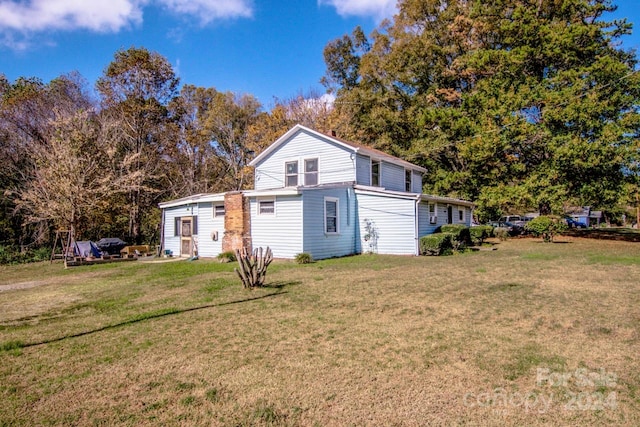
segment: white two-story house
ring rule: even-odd
[[[214,194],[200,194],[159,204],[163,213],[162,241],[164,250],[170,251],[175,255],[213,257],[224,251],[242,247],[270,247],[275,257],[294,258],[296,254],[305,252],[318,259],[368,252],[404,255],[419,255],[419,237],[430,233],[443,224],[470,224],[473,206],[469,201],[422,194],[422,180],[427,171],[423,168],[377,150],[349,142],[297,125],[276,141],[250,163],[255,169],[255,190]]]

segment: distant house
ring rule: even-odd
[[[294,258],[296,254],[306,252],[318,259],[370,252],[388,254],[419,255],[419,238],[430,233],[443,224],[470,224],[474,204],[468,201],[422,194],[422,181],[427,171],[423,168],[377,150],[349,142],[297,125],[282,136],[251,162],[255,169],[255,185],[253,190],[212,194],[200,194],[159,204],[163,215],[163,248],[176,255],[212,257],[224,251],[242,247],[270,247],[275,257]]]
[[[602,211],[593,211],[590,206],[584,206],[582,207],[573,207],[566,210],[566,215],[570,217],[576,221],[584,224],[589,227],[590,226],[599,226],[602,220],[603,216]]]

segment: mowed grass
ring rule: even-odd
[[[59,263],[0,268],[0,425],[359,425],[640,425],[640,244],[565,238],[562,243],[546,244],[530,238],[496,243],[498,249],[439,258],[366,255],[317,262],[305,265],[276,260],[267,274],[268,287],[251,292],[243,290],[232,265],[203,260],[192,262],[108,264],[64,270]]]

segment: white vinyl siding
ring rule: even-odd
[[[405,171],[404,167],[382,161],[381,164],[381,170],[380,174],[381,182],[381,186],[388,190],[397,191],[405,191]]]
[[[395,198],[386,196],[378,196],[366,194],[357,194],[357,201],[361,244],[362,250],[366,252],[370,246],[370,242],[363,239],[367,232],[365,228],[367,221],[371,223],[377,234],[377,248],[373,252],[388,254],[405,255],[416,255],[416,236],[415,209],[416,201],[412,199]]]
[[[214,203],[199,203],[198,232],[197,242],[198,252],[198,256],[203,257],[215,257],[222,252],[222,239],[224,235],[224,215],[214,216],[213,212],[214,206],[224,206],[223,202],[216,202]],[[213,240],[214,235],[218,240]]]
[[[221,251],[222,239],[224,235],[224,216],[213,217],[213,203],[209,202],[203,202],[192,205],[188,205],[170,208],[165,208],[164,239],[164,250],[171,250],[174,256],[179,256],[180,252],[180,237],[175,235],[176,218],[181,217],[197,217],[197,234],[194,234],[193,238],[198,250],[198,255],[202,257],[216,257]],[[214,241],[211,234],[217,230],[218,241]],[[223,204],[223,202],[215,202],[215,204]]]
[[[357,155],[356,162],[356,184],[368,186],[371,185],[371,159],[367,156]]]
[[[303,252],[302,247],[302,199],[300,195],[293,196],[275,196],[275,214],[268,215],[258,214],[258,199],[254,197],[250,198],[251,225],[252,245],[254,249],[260,247],[266,248],[268,245],[273,252],[273,256],[277,258],[294,258],[296,254]]]
[[[282,188],[285,187],[285,162],[296,160],[302,162],[306,159],[319,158],[318,184],[346,182],[351,182],[355,180],[355,160],[350,159],[352,152],[326,139],[313,135],[301,130],[293,135],[289,140],[256,165],[255,176],[255,190]]]
[[[419,237],[434,233],[438,225],[430,223],[430,215],[431,217],[430,209],[436,206],[432,203],[422,201],[419,205],[419,216],[418,220],[419,226],[419,231],[418,233]]]
[[[314,259],[320,259],[347,255],[359,252],[356,246],[359,242],[355,241],[356,231],[355,195],[352,188],[336,188],[338,189],[309,190],[303,192],[303,219],[304,223],[303,234],[303,251],[311,254]],[[326,234],[324,227],[324,206],[325,200],[331,198],[338,201],[338,218],[340,233],[336,234]]]
[[[414,171],[412,173],[412,189],[411,191],[415,193],[422,193],[422,174],[418,172]]]

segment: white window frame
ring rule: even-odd
[[[463,207],[458,207],[458,218],[459,222],[464,223],[466,220],[466,209]]]
[[[370,162],[370,185],[374,187],[382,187],[382,162],[381,160],[371,159]],[[373,166],[375,162],[378,166],[377,178],[378,182],[377,184],[374,184],[373,179],[374,175],[373,170]]]
[[[303,160],[303,164],[304,170],[303,172],[304,176],[304,185],[318,185],[319,183],[319,158],[315,157],[316,158],[307,158]],[[315,161],[316,165],[316,169],[315,171],[307,172],[307,161]],[[307,175],[312,175],[310,174],[315,174],[316,179],[316,183],[314,184],[308,184],[307,181]]]
[[[260,216],[275,216],[276,214],[276,202],[275,198],[271,197],[269,198],[258,198],[256,202],[257,202],[257,214]],[[262,209],[262,203],[266,203],[272,202],[273,206],[273,212],[263,212]]]
[[[226,211],[225,206],[224,204],[214,203],[213,206],[212,214],[213,218],[224,218]],[[222,214],[220,214],[217,212],[217,208],[220,208],[218,207],[222,207]]]
[[[292,160],[290,161],[285,161],[284,170],[284,187],[297,187],[299,182],[299,174],[300,172],[299,168],[300,164],[299,160]],[[296,167],[296,173],[294,174],[289,174],[288,171],[288,165],[295,163]],[[289,185],[289,177],[295,177],[295,185]]]
[[[324,197],[324,205],[323,203],[324,209],[324,233],[328,235],[335,235],[340,234],[340,212],[339,199],[334,197]],[[336,207],[336,217],[335,215],[336,222],[335,226],[337,231],[327,231],[327,202],[335,203]]]

